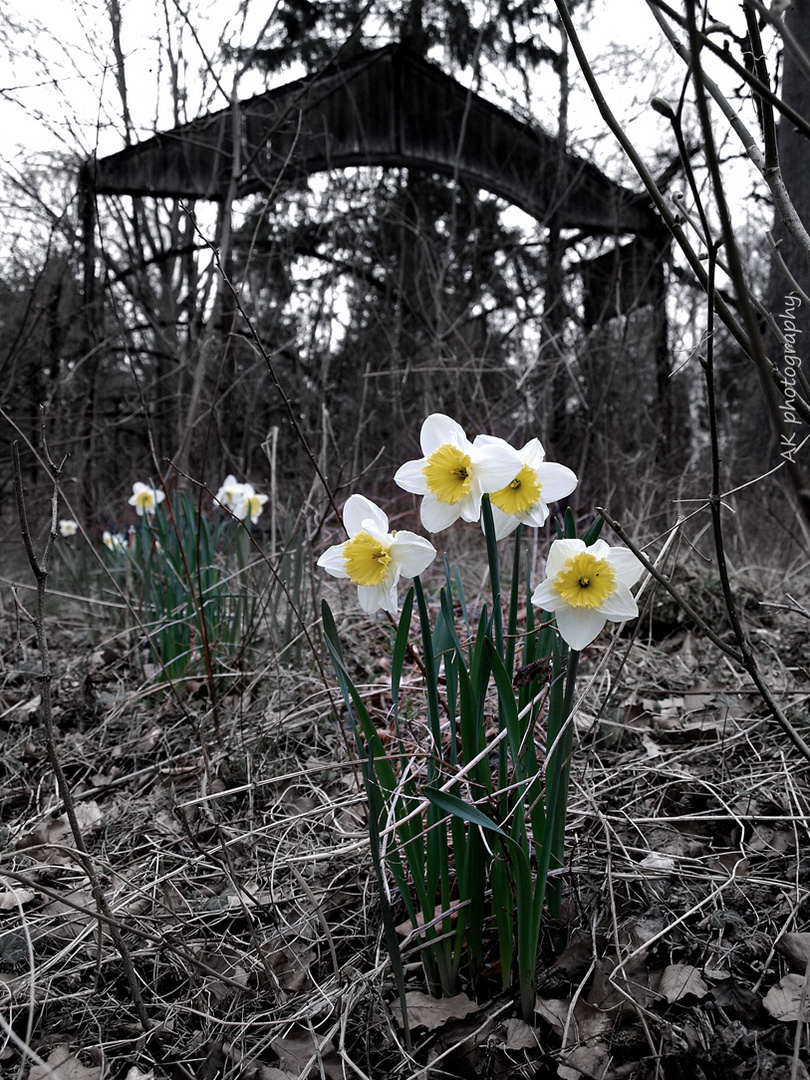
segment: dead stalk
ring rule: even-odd
[[[78,820],[73,795],[55,749],[54,738],[51,683],[52,679],[44,614],[44,605],[47,587],[48,567],[52,546],[57,534],[57,515],[60,480],[64,461],[58,465],[51,459],[46,447],[45,455],[53,477],[50,532],[41,558],[37,558],[27,517],[18,444],[16,440],[12,445],[13,473],[15,495],[23,542],[30,565],[36,581],[36,601],[35,614],[31,615],[17,600],[18,611],[34,628],[40,655],[41,714],[45,725],[45,741],[47,757],[56,779],[60,797],[63,802],[79,860],[87,876],[99,915],[99,935],[106,924],[121,958],[134,1007],[144,1031],[152,1026],[146,1011],[130,953],[123,937],[120,924],[113,916],[112,911],[95,869],[94,863],[85,843]]]

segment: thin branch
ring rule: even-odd
[[[749,355],[758,370],[773,430],[780,438],[780,446],[784,446],[787,438],[773,366],[767,356],[756,313],[750,299],[750,292],[745,277],[721,174],[721,167],[715,143],[708,102],[706,96],[707,90],[717,100],[711,89],[712,83],[701,66],[699,56],[699,44],[694,1],[687,5],[693,59],[692,71],[697,109],[704,141],[706,161],[712,183],[714,198],[720,221],[722,239],[728,265],[728,271],[736,293],[738,307],[741,313],[751,345]],[[810,521],[810,496],[802,469],[792,457],[787,457],[787,470],[799,505],[806,520]],[[810,238],[802,225],[794,237],[810,262]],[[783,185],[778,164],[767,171]],[[796,412],[802,415],[800,404],[803,400],[796,394]],[[788,199],[791,212],[799,220],[792,203]],[[714,292],[713,287],[708,295],[711,301]]]
[[[121,958],[131,997],[139,1020],[144,1030],[149,1031],[152,1025],[145,1008],[137,975],[119,924],[115,921],[105,892],[98,877],[93,860],[86,845],[78,819],[73,794],[55,748],[51,690],[52,682],[48,644],[45,626],[44,606],[46,591],[48,557],[57,533],[56,523],[62,465],[55,465],[45,447],[45,454],[53,475],[53,486],[50,533],[41,560],[36,557],[26,511],[18,443],[16,439],[12,446],[14,488],[23,541],[30,565],[37,582],[37,600],[34,620],[42,670],[40,675],[42,711],[45,727],[46,752],[63,802],[78,856],[89,882],[99,917],[108,922],[113,940]]]
[[[696,278],[705,290],[707,286],[707,274],[700,257],[689,241],[677,217],[666,200],[647,166],[608,105],[585,54],[583,47],[564,0],[554,0],[560,17],[593,98],[604,120],[636,170],[664,223],[683,253]],[[724,324],[743,350],[749,352],[751,347],[746,333],[735,317],[729,305],[721,297],[715,296],[716,309]]]
[[[632,541],[620,524],[616,521],[601,507],[595,507],[599,514],[657,582],[663,587],[704,635],[724,653],[741,665],[751,677],[768,710],[793,744],[806,759],[810,762],[810,747],[792,725],[774,698],[759,670],[753,651],[744,635],[738,641],[740,648],[738,652],[721,639],[695,611],[679,592],[657,569]]]
[[[780,14],[775,14],[758,0],[744,0],[744,4],[757,12],[763,20],[772,26],[782,38],[787,48],[806,78],[810,79],[810,58],[790,28]],[[803,3],[807,0],[797,0],[797,2]]]
[[[737,135],[749,158],[759,171],[770,189],[776,208],[786,227],[805,258],[810,263],[810,237],[799,216],[786,189],[779,166],[770,166],[758,144],[736,110],[731,104],[715,82],[701,68],[701,83],[717,104],[730,127]],[[654,0],[647,0],[650,9],[673,49],[688,68],[694,69],[696,64],[694,53],[695,46],[700,44],[699,36],[694,36],[692,52],[683,44],[663,17]]]
[[[810,122],[784,101],[773,91],[768,83],[750,71],[733,56],[728,48],[718,46],[709,34],[700,32],[701,45],[710,51],[732,70],[740,78],[748,85],[755,94],[770,106],[775,108],[803,134],[810,139]],[[687,30],[687,19],[663,0],[647,0],[655,3],[656,7],[683,30]]]
[[[633,542],[620,524],[611,517],[604,508],[596,506],[597,512],[641,563],[645,569],[666,591],[702,633],[719,649],[737,663],[742,664],[743,660],[742,654],[724,641],[705,621],[695,610],[672,583],[667,579]]]

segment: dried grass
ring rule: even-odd
[[[412,1057],[403,1048],[382,938],[357,768],[330,691],[307,673],[268,662],[221,704],[221,742],[214,741],[206,698],[156,701],[143,694],[126,651],[113,641],[92,648],[73,630],[51,629],[58,750],[80,809],[86,838],[135,964],[153,1031],[140,1030],[110,935],[96,914],[47,766],[36,711],[36,656],[29,641],[17,639],[6,611],[7,643],[0,657],[0,716],[5,742],[0,781],[3,850],[0,901],[0,989],[6,1032],[1,1075],[24,1075],[23,1044],[49,1069],[32,1077],[162,1076],[280,1080],[287,1076],[671,1076],[687,1060],[693,1075],[792,1075],[804,1076],[804,1023],[774,1019],[762,1002],[790,970],[779,943],[810,926],[808,768],[767,719],[751,686],[686,628],[662,642],[621,639],[604,665],[598,648],[583,657],[594,676],[581,702],[571,804],[566,947],[555,958],[548,940],[540,971],[537,1027],[523,1030],[514,1019],[514,1001],[493,996],[460,1020],[438,1012],[418,1029]],[[800,612],[773,608],[758,635],[771,683],[796,722],[807,728],[806,622]],[[373,678],[382,643],[375,630],[358,650],[372,702],[383,693]],[[417,964],[409,964],[409,989],[422,990]]]

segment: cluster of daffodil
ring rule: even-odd
[[[111,552],[122,552],[126,551],[129,541],[130,530],[114,532],[105,529],[102,534],[102,544]],[[79,531],[79,524],[73,519],[62,519],[58,521],[59,535],[64,539],[75,537]]]
[[[167,500],[166,493],[151,483],[136,482],[127,504],[135,509],[139,523],[115,531],[104,530],[101,551],[110,553],[104,561],[106,570],[114,578],[124,578],[118,584],[136,613],[163,676],[170,681],[205,668],[232,663],[242,646],[244,628],[251,615],[246,573],[250,538],[246,526],[257,522],[269,497],[228,475],[212,500],[213,514],[204,513],[201,500],[180,492]],[[61,536],[68,538],[76,535],[80,528],[72,518],[58,522]],[[61,550],[65,563],[76,558],[67,545]]]
[[[257,493],[251,484],[237,481],[233,475],[228,475],[214,498],[215,505],[223,507],[239,520],[249,519],[252,524],[256,524],[268,499],[267,495]]]
[[[524,1019],[531,1019],[539,933],[546,905],[552,922],[559,919],[575,680],[579,653],[597,637],[607,621],[622,622],[639,613],[631,590],[643,567],[628,550],[598,540],[601,521],[578,539],[573,514],[567,511],[546,559],[546,579],[535,588],[522,578],[521,529],[545,524],[551,504],[573,493],[578,479],[566,466],[546,461],[542,444],[533,438],[519,451],[500,438],[480,434],[471,442],[458,422],[439,413],[427,417],[419,435],[423,457],[403,464],[393,478],[402,489],[422,497],[419,514],[425,531],[437,533],[459,521],[483,523],[490,574],[492,601],[472,623],[458,569],[451,571],[446,558],[436,617],[431,620],[420,577],[437,556],[432,542],[414,532],[390,530],[386,513],[363,495],[353,494],[344,505],[343,523],[349,539],[330,547],[317,561],[326,572],[355,584],[362,610],[397,615],[400,578],[414,578],[402,607],[392,654],[391,711],[398,738],[385,746],[364,700],[347,672],[332,612],[324,601],[322,608],[325,635],[344,700],[356,724],[358,747],[365,758],[372,847],[391,872],[415,929],[424,937],[420,955],[431,992],[454,994],[461,971],[474,987],[485,971],[487,952],[484,927],[494,922],[503,987],[517,979]],[[409,655],[422,671],[425,697],[418,715],[407,717],[401,694],[404,664]],[[497,544],[514,532],[515,542],[505,627]],[[428,741],[416,749],[405,737],[404,720],[427,721]],[[410,645],[410,621],[415,600],[420,619],[421,650]],[[488,732],[488,711],[497,706],[497,733]],[[514,685],[519,640],[522,676]],[[527,611],[525,626],[517,626],[520,609]],[[401,957],[391,944],[395,971]],[[539,686],[531,677],[544,672]]]
[[[114,532],[105,529],[102,534],[102,543],[108,550],[114,553],[124,553],[128,550],[130,535],[134,532],[134,528],[130,530]]]

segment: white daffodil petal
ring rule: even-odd
[[[523,462],[536,470],[542,465],[545,459],[545,452],[543,447],[538,438],[531,438],[518,453]]]
[[[493,451],[505,451],[509,453],[520,455],[516,449],[504,439],[500,437],[484,434],[478,434],[473,441],[473,447],[477,450],[486,453]]]
[[[472,444],[476,447],[497,444],[510,446],[503,438],[482,433],[475,436]]]
[[[543,463],[545,455],[542,445],[537,438],[530,439],[519,451],[514,449],[507,441],[499,437],[483,434],[479,434],[474,440],[474,447],[498,446],[507,448],[518,454],[522,463],[536,469]]]
[[[574,608],[567,605],[556,611],[556,620],[558,629],[563,639],[571,649],[580,651],[587,647],[598,635],[604,627],[606,620],[605,615],[599,611],[580,608]]]
[[[520,523],[520,519],[512,515],[508,515],[492,504],[491,508],[496,539],[498,541],[502,540],[513,532]],[[482,529],[486,528],[482,518]]]
[[[522,469],[523,464],[517,452],[506,443],[493,442],[475,448],[476,452],[473,464],[475,480],[481,491],[488,493],[498,491],[510,483]]]
[[[586,547],[583,540],[578,542],[581,544],[580,550],[586,550],[598,559],[607,559],[609,562],[611,554],[614,551],[606,541],[602,539],[597,539],[593,544]]]
[[[424,469],[425,459],[408,461],[400,467],[395,474],[394,479],[398,486],[414,494],[426,495],[429,490],[423,469]]]
[[[344,544],[335,545],[326,550],[317,560],[317,565],[325,570],[331,575],[337,578],[346,579],[350,575],[346,572],[343,552]]]
[[[436,549],[428,540],[414,533],[406,531],[400,531],[395,534],[390,548],[392,560],[401,574],[408,577],[413,577],[423,573],[436,557]]]
[[[229,474],[225,479],[216,494],[215,498],[216,502],[228,507],[240,500],[242,490],[242,486],[233,474]]]
[[[398,615],[398,598],[397,591],[398,577],[392,584],[387,593],[383,595],[383,601],[380,606],[384,610],[388,612],[393,616]],[[379,588],[382,590],[382,584]]]
[[[552,582],[553,578],[549,578],[540,584],[535,588],[531,598],[532,605],[540,608],[545,611],[554,612],[559,608],[566,606],[565,602],[553,588]]]
[[[461,513],[461,502],[454,505],[440,502],[433,494],[426,494],[422,501],[420,508],[420,516],[423,526],[428,532],[435,533],[442,531],[457,521]]]
[[[358,586],[358,599],[362,610],[368,614],[373,614],[381,607],[380,586]],[[387,589],[383,589],[383,597],[387,593]]]
[[[423,423],[420,433],[420,444],[423,454],[428,457],[441,446],[446,443],[452,443],[467,448],[469,444],[464,430],[459,423],[447,415],[439,413],[435,413],[428,416]]]
[[[561,538],[553,541],[547,557],[546,568],[547,577],[552,580],[564,569],[569,560],[573,559],[583,551],[585,547],[583,540]]]
[[[254,494],[247,499],[247,512],[252,523],[256,524],[263,511],[264,506],[267,502],[269,498],[266,494]]]
[[[362,495],[354,494],[346,502],[343,509],[343,519],[344,525],[349,535],[353,536],[362,531],[369,531],[366,523],[371,522],[375,532],[384,535],[388,533],[388,517],[377,505]]]
[[[625,583],[617,580],[614,591],[606,599],[597,610],[601,611],[610,621],[623,621],[637,617],[638,613],[638,607],[635,599]]]
[[[575,473],[565,466],[550,462],[542,462],[535,467],[541,486],[542,497],[548,503],[557,501],[572,493],[577,486],[578,479]]]
[[[644,568],[642,564],[629,549],[621,547],[610,548],[609,560],[615,569],[619,580],[629,587],[635,584],[642,575]]]
[[[537,528],[541,527],[545,522],[549,515],[549,510],[543,498],[536,503],[529,507],[525,513],[519,519],[522,523],[530,527]]]
[[[478,522],[481,516],[481,497],[482,493],[480,490],[461,500],[458,504],[459,517],[464,521],[469,522]]]
[[[393,615],[397,613],[396,581],[392,585],[387,578],[375,586],[358,586],[358,600],[363,611],[368,614],[372,614],[381,609],[387,611]]]

